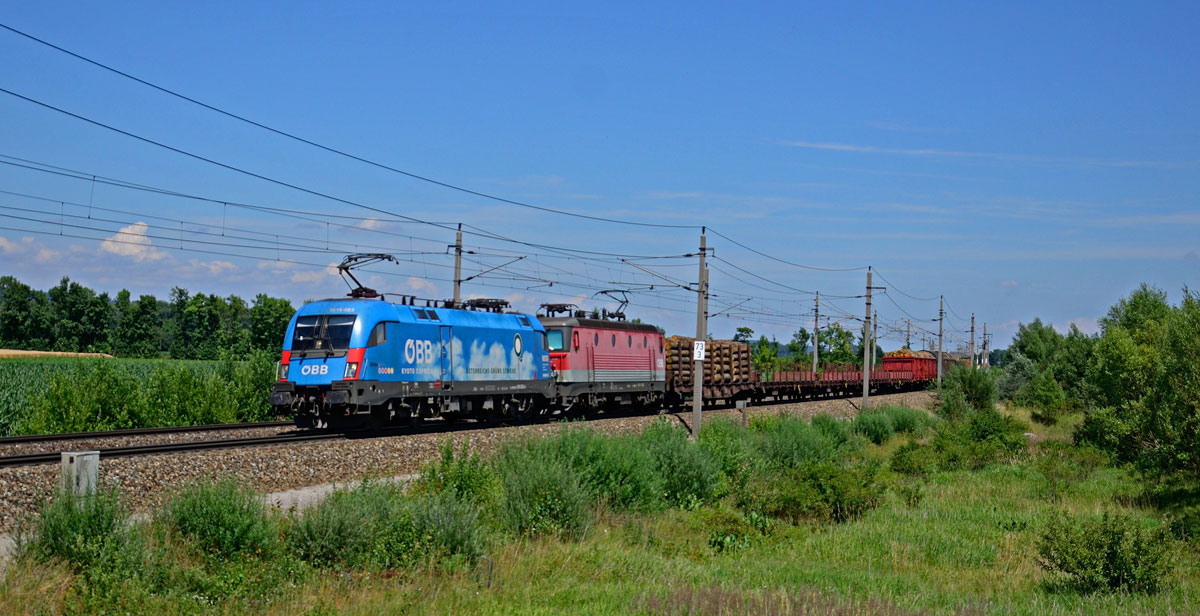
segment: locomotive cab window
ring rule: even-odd
[[[373,328],[368,338],[367,347],[371,347],[378,346],[385,343],[387,339],[386,332],[386,322],[380,322]]]
[[[345,352],[349,347],[350,339],[356,318],[354,315],[317,315],[298,317],[295,328],[292,343],[292,352],[301,354],[312,353],[328,353]]]
[[[563,350],[563,330],[547,330],[546,334],[548,342],[548,350],[553,351],[559,351]]]
[[[429,319],[435,321],[440,321],[440,319],[437,314],[434,310],[427,310],[426,312],[427,314]]]

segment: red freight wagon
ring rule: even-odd
[[[666,371],[663,338],[656,326],[580,317],[538,317],[546,330],[552,368],[560,386],[559,391],[564,407],[576,406],[593,407],[630,403],[649,404],[661,402],[665,388]]]
[[[885,354],[882,360],[883,370],[890,372],[906,372],[911,373],[910,381],[927,381],[936,379],[937,371],[937,364],[936,357],[928,351],[915,351],[908,349],[901,349]]]

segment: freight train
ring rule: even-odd
[[[506,311],[503,300],[471,300],[459,306],[451,302],[427,302],[421,307],[413,297],[390,303],[372,292],[309,303],[296,312],[288,327],[270,403],[279,415],[293,414],[298,427],[320,428],[404,423],[439,417],[451,422],[464,418],[519,420],[552,413],[569,416],[630,406],[663,408],[686,403],[694,392],[693,338],[667,337],[656,326],[625,322],[623,314],[590,315],[569,305],[547,305],[544,316]],[[752,368],[748,344],[727,341],[708,341],[701,384],[705,401],[827,398],[862,390],[862,373],[853,367],[825,366],[819,372],[795,371],[761,374]],[[925,387],[936,375],[936,360],[926,352],[888,352],[871,375],[872,392],[906,391]]]

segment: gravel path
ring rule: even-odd
[[[314,442],[252,448],[219,450],[102,460],[100,481],[116,486],[138,512],[150,508],[172,490],[195,479],[210,476],[231,476],[263,492],[275,492],[317,485],[355,481],[367,477],[388,477],[418,473],[426,462],[436,457],[439,444],[452,437],[457,447],[468,440],[473,451],[493,452],[502,441],[521,435],[549,435],[560,428],[552,423],[493,428],[467,426],[452,433],[412,434],[386,437]],[[10,530],[16,522],[34,510],[37,502],[53,489],[59,477],[58,465],[0,468],[0,531]],[[857,411],[858,398],[762,405],[746,409],[749,416],[787,412],[809,417],[822,412],[838,416],[853,416]],[[635,433],[657,419],[655,415],[608,418],[589,421],[587,426],[606,434]],[[931,400],[929,391],[875,396],[873,401],[925,408]],[[740,416],[736,409],[705,411],[705,417]],[[690,412],[670,416],[684,424],[690,420]]]

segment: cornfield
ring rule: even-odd
[[[70,432],[179,425],[193,425],[270,419],[271,411],[267,401],[274,373],[274,355],[259,352],[244,360],[197,361],[52,358],[22,359],[0,359],[0,435]]]

